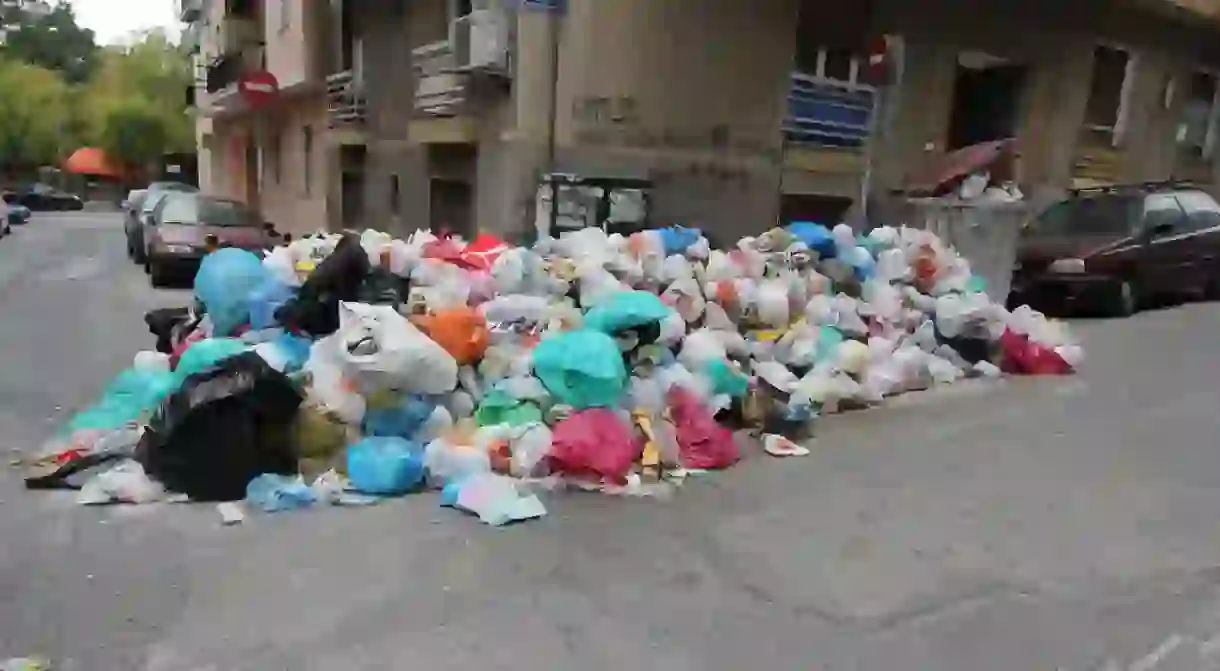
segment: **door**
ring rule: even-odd
[[[1157,194],[1146,197],[1141,231],[1142,255],[1139,264],[1140,289],[1144,295],[1173,293],[1190,274],[1187,247],[1182,236],[1185,231],[1186,217],[1178,200],[1171,194]]]
[[[1027,70],[1025,66],[1015,65],[1007,65],[976,69],[959,67],[955,83],[949,142],[950,150],[990,141],[1015,137],[1020,109],[1020,98]]]
[[[473,204],[473,189],[469,183],[452,179],[432,178],[429,185],[430,223],[431,228],[435,233],[444,229],[470,240],[473,236],[474,230],[472,214]]]
[[[1183,230],[1179,235],[1180,251],[1184,256],[1183,265],[1183,281],[1192,283],[1184,288],[1188,291],[1205,289],[1211,285],[1213,278],[1220,278],[1220,207],[1211,196],[1201,191],[1181,191],[1176,196],[1186,215]]]

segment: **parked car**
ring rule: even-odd
[[[142,264],[146,263],[144,232],[153,209],[163,194],[171,192],[196,193],[198,189],[190,185],[178,182],[161,181],[151,183],[145,188],[131,191],[121,205],[124,216],[124,229],[128,256],[137,263]]]
[[[149,272],[153,286],[163,286],[176,273],[194,272],[205,255],[222,246],[247,249],[258,253],[278,243],[281,238],[272,224],[263,221],[260,215],[241,202],[204,195],[199,193],[167,192],[160,198],[151,215],[151,225],[146,229],[147,248],[145,269]]]
[[[0,203],[0,238],[8,236],[12,231],[12,222],[10,218],[11,212],[11,207],[6,203]]]
[[[1010,303],[1026,302],[1044,311],[1064,313],[1080,308],[1113,316],[1128,316],[1156,297],[1220,297],[1220,206],[1210,195],[1189,185],[1163,182],[1080,190],[1057,202],[1025,226],[1019,245]]]
[[[59,190],[46,184],[36,183],[16,192],[5,192],[2,197],[6,203],[22,205],[32,211],[42,211],[83,210],[84,204],[80,197]]]
[[[27,223],[31,217],[31,211],[26,207],[18,204],[6,205],[8,212],[5,218],[10,225],[23,225]]]

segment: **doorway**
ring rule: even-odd
[[[1029,69],[1026,65],[1010,63],[1002,59],[978,52],[966,52],[959,56],[956,72],[947,150],[953,150],[984,142],[1016,137],[1020,120],[1021,100]]]
[[[430,226],[432,231],[437,232],[444,230],[461,236],[467,239],[473,237],[474,230],[473,219],[473,187],[467,182],[462,180],[432,177],[429,184]]]

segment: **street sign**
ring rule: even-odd
[[[242,75],[238,82],[239,93],[252,108],[264,107],[274,102],[279,93],[278,80],[272,73],[265,71],[254,71]]]

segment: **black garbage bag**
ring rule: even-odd
[[[167,398],[158,408],[136,450],[136,457],[150,476],[162,482],[169,491],[184,493],[195,501],[226,501],[243,499],[248,482],[262,473],[295,474],[298,467],[292,436],[292,427],[302,400],[301,393],[286,376],[270,367],[258,354],[247,352],[222,361],[216,368],[187,377],[180,390]]]
[[[296,296],[278,309],[274,315],[277,321],[290,331],[317,337],[330,335],[339,329],[338,306],[340,302],[353,302],[359,299],[361,288],[372,268],[367,254],[361,245],[359,235],[349,233],[344,235],[331,255],[322,261],[302,286]]]
[[[408,282],[384,268],[373,267],[362,283],[357,296],[357,302],[375,305],[390,305],[396,308],[401,306],[408,291]]]
[[[155,351],[166,354],[172,354],[175,348],[187,334],[193,330],[201,320],[201,316],[196,314],[190,307],[153,309],[145,314],[145,322],[152,334],[157,338]]]

